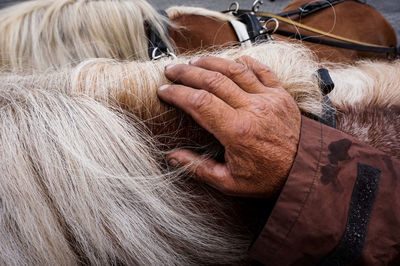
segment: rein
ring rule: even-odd
[[[300,19],[305,17],[311,14],[315,13],[324,9],[332,7],[337,4],[347,1],[348,0],[326,0],[322,1],[315,2],[309,3],[307,3],[299,7],[298,9],[284,12],[277,14],[278,15],[282,17],[290,17],[294,15],[298,15]],[[356,1],[365,4],[365,1],[357,0],[353,0],[351,1]]]
[[[363,42],[340,36],[311,27],[284,17],[285,16],[299,15],[302,17],[306,16],[336,4],[342,3],[347,0],[332,0],[327,3],[317,2],[302,6],[296,10],[290,11],[276,15],[271,13],[257,11],[262,3],[261,1],[256,1],[253,6],[252,10],[243,10],[239,9],[239,4],[236,2],[232,4],[227,11],[223,11],[223,13],[231,13],[248,26],[252,32],[250,35],[252,40],[256,40],[260,36],[268,36],[272,33],[276,33],[288,37],[293,37],[299,40],[320,44],[346,49],[377,53],[383,53],[387,54],[389,59],[392,59],[391,55],[394,55],[394,59],[400,57],[400,47],[392,47],[384,46]],[[329,40],[318,37],[303,35],[299,35],[296,33],[280,30],[278,21],[284,22],[296,27],[331,38],[336,40]],[[262,30],[259,30],[257,35],[254,34],[254,21],[250,26],[246,23],[247,21],[240,18],[244,16],[252,17],[251,21],[257,19],[260,24],[273,20],[278,24],[272,32],[261,26]],[[354,1],[361,2],[360,0],[352,0]],[[231,7],[237,7],[232,10]],[[311,7],[309,6],[315,4]]]
[[[253,3],[252,10],[245,10],[239,9],[239,3],[235,2],[230,5],[227,11],[221,13],[229,13],[237,17],[240,22],[244,23],[247,29],[248,35],[247,39],[241,39],[239,43],[243,44],[250,41],[252,42],[268,40],[273,40],[272,34],[276,33],[280,35],[297,39],[303,41],[351,50],[376,53],[382,53],[387,54],[388,59],[400,58],[400,47],[390,47],[363,42],[329,33],[301,23],[291,20],[289,16],[297,15],[301,18],[349,0],[327,0],[304,4],[295,10],[285,12],[278,14],[274,14],[266,12],[260,12],[259,9],[263,2],[261,0],[257,0]],[[148,33],[149,46],[148,53],[151,60],[156,60],[168,56],[177,57],[167,47],[157,32],[150,27]],[[335,40],[329,40],[324,38],[291,32],[279,29],[279,21],[284,22],[290,25],[330,38]],[[267,24],[272,21],[275,22],[275,27],[272,31],[267,28]],[[158,12],[167,18],[166,11],[160,11]],[[365,4],[363,0],[350,0],[358,2]]]

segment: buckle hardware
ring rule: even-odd
[[[233,2],[229,5],[228,10],[229,11],[234,14],[236,14],[238,12],[240,4],[239,6],[239,4],[236,0],[235,2]]]
[[[153,49],[152,53],[151,60],[157,60],[166,57],[173,57],[171,58],[175,59],[178,57],[175,54],[168,49],[167,48],[166,52],[161,51],[158,47],[157,47]]]
[[[253,3],[251,10],[254,12],[258,12],[261,6],[262,4],[263,6],[263,1],[261,0],[255,0]]]

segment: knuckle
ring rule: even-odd
[[[263,75],[269,75],[267,76],[274,75],[273,71],[268,67],[260,64],[257,64],[258,72]]]
[[[206,91],[203,90],[199,90],[194,93],[190,95],[188,100],[194,108],[199,109],[201,109],[205,107],[210,105],[212,101],[212,95]]]
[[[239,57],[239,59],[245,62],[249,62],[254,61],[253,57],[246,55],[242,55],[244,56]]]
[[[214,73],[209,75],[205,80],[206,83],[209,88],[217,89],[221,87],[225,82],[225,76],[222,74],[218,72],[214,72]]]
[[[242,75],[248,71],[248,67],[246,65],[239,61],[240,62],[234,62],[236,63],[229,64],[228,69],[228,75],[232,77]]]
[[[241,139],[245,139],[251,136],[253,132],[253,128],[254,128],[252,121],[249,119],[242,119],[237,123],[236,132],[236,136]]]
[[[253,106],[255,113],[260,114],[265,114],[270,112],[271,110],[271,105],[269,103],[265,102],[257,102],[259,103],[255,103]]]
[[[268,79],[269,81],[269,86],[276,87],[281,87],[281,85],[280,81],[274,71],[270,68],[261,64],[259,64],[256,71],[257,71],[258,75]]]
[[[283,106],[286,108],[284,109],[293,110],[297,110],[298,108],[297,104],[293,97],[290,95],[288,94],[283,96],[281,101]]]

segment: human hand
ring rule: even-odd
[[[221,163],[213,159],[204,157],[192,151],[184,149],[172,151],[168,156],[168,162],[174,166],[187,166],[194,177],[205,182],[224,193],[229,195],[270,198],[277,195],[283,186],[292,164],[296,153],[299,140],[301,115],[299,110],[294,100],[282,87],[274,73],[268,68],[250,57],[244,56],[235,61],[213,57],[202,57],[191,61],[189,65],[181,64],[167,66],[165,73],[168,79],[178,84],[161,86],[158,90],[158,94],[161,99],[185,111],[201,126],[214,135],[225,148],[225,162]]]

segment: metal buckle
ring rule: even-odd
[[[274,39],[272,35],[276,32],[279,27],[279,21],[275,18],[271,18],[264,22],[263,28],[260,32],[261,35],[265,35],[266,36],[268,41],[273,41]],[[269,30],[267,26],[270,22],[274,22],[275,24],[275,25],[274,29],[270,30]]]
[[[260,35],[262,35],[266,36],[268,42],[269,41],[273,41],[275,40],[273,36],[272,36],[276,31],[279,27],[279,21],[275,18],[271,18],[266,21],[265,21],[263,26],[261,27],[264,28],[260,31]],[[268,27],[267,28],[269,22],[275,22],[275,26],[273,30],[269,30]]]
[[[265,22],[264,27],[268,30],[267,26],[270,22],[274,22],[275,24],[275,26],[273,30],[271,31],[270,29],[268,33],[271,35],[275,33],[279,27],[279,21],[275,18],[271,18],[266,21]]]
[[[263,1],[261,0],[256,0],[253,2],[252,9],[250,9],[254,12],[258,12],[260,8],[263,3]]]
[[[301,7],[299,7],[298,10],[302,13],[307,13],[309,10],[305,8]]]
[[[239,4],[236,0],[235,2],[233,2],[229,5],[228,10],[229,11],[234,14],[238,12],[239,8]],[[235,7],[234,8],[234,9],[231,8]]]
[[[167,53],[162,52],[158,47],[157,47],[153,49],[152,53],[151,60],[157,60],[166,57],[173,57],[171,58],[175,59],[178,57],[175,54],[168,49],[167,48]],[[159,52],[158,56],[157,53],[157,52]]]
[[[239,3],[236,1],[234,2],[233,2],[229,5],[228,10],[229,11],[234,14],[237,13],[240,7]],[[258,12],[260,8],[263,3],[263,1],[261,0],[256,0],[253,2],[252,9],[251,7],[252,12]]]

